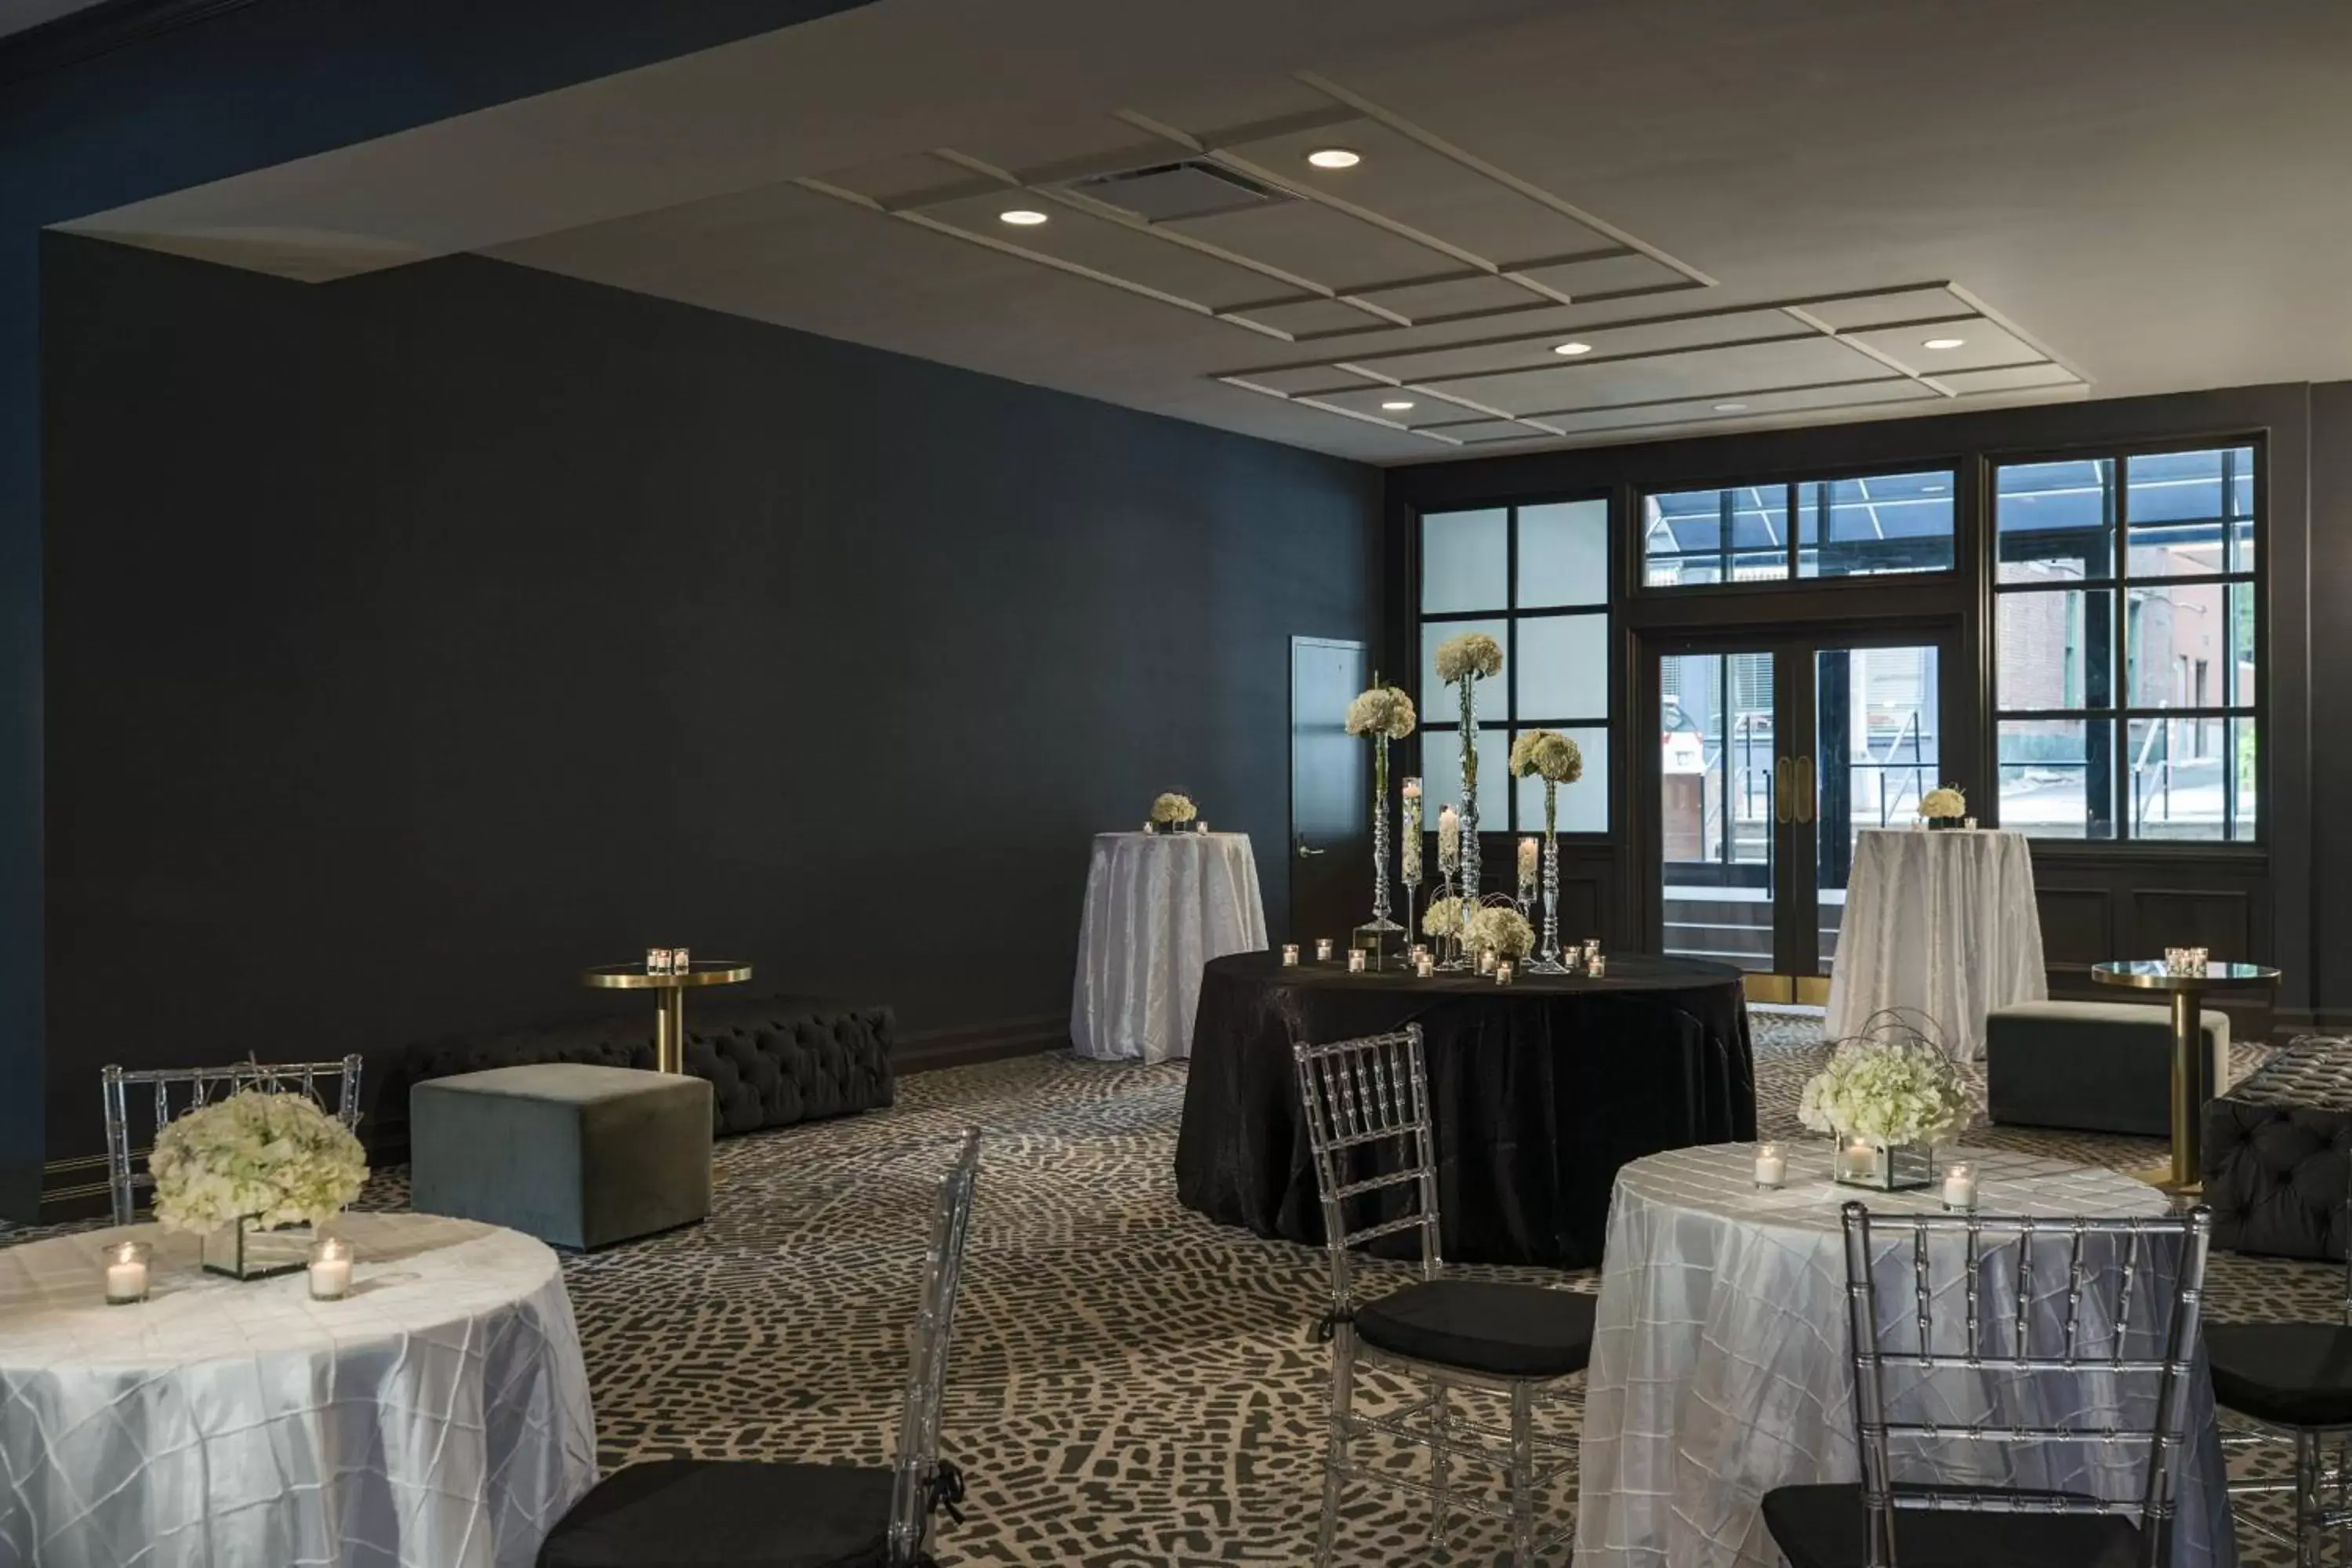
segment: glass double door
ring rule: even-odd
[[[1658,823],[1653,889],[1662,952],[1727,962],[1747,971],[1749,998],[1761,1002],[1825,1003],[1856,838],[1867,827],[1908,828],[1923,795],[1943,783],[1948,636],[1911,631],[1885,637],[1784,637],[1664,642],[1648,663],[1660,740],[1654,779]]]

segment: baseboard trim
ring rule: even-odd
[[[1069,1047],[1068,1018],[1065,1014],[1035,1016],[947,1029],[903,1033],[891,1046],[892,1065],[902,1075],[1046,1053]]]

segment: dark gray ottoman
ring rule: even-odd
[[[2234,1250],[2313,1259],[2341,1259],[2345,1255],[2345,1203],[2348,1173],[2352,1173],[2352,1040],[2307,1036],[2297,1039],[2206,1108],[2203,1133],[2203,1194],[2213,1215],[2213,1242]]]
[[[409,1095],[414,1209],[502,1225],[559,1246],[586,1249],[702,1220],[710,1204],[711,1085],[701,1078],[585,1064],[544,1063],[456,1075],[414,1085]]]
[[[1994,1124],[2042,1127],[2169,1138],[2172,1039],[2168,1007],[2138,1004],[2050,1001],[2021,1004],[1990,1011],[1986,1026],[1988,1113]],[[2230,1034],[2227,1015],[2205,1009],[2200,1018],[2214,1085],[2226,1081]]]

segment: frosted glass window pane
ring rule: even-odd
[[[1583,755],[1584,773],[1580,782],[1559,787],[1557,830],[1561,834],[1606,832],[1608,828],[1608,731],[1596,727],[1550,726],[1575,742]],[[1516,830],[1523,834],[1540,834],[1543,826],[1543,780],[1532,776],[1513,781],[1517,795]]]
[[[1521,618],[1517,631],[1516,713],[1532,721],[1605,717],[1610,712],[1608,617],[1601,614]]]
[[[1457,693],[1452,684],[1440,679],[1434,668],[1434,650],[1441,643],[1472,632],[1485,632],[1508,651],[1507,620],[1497,616],[1489,620],[1428,622],[1422,626],[1423,644],[1420,681],[1422,718],[1424,722],[1444,723],[1459,721]],[[1508,720],[1508,666],[1504,672],[1479,681],[1476,698],[1481,725]]]
[[[1482,723],[1479,737],[1479,794],[1482,832],[1497,833],[1508,831],[1512,781],[1507,771],[1509,732],[1502,727],[1488,728]],[[1423,732],[1423,771],[1426,832],[1434,835],[1440,806],[1459,804],[1461,795],[1459,732],[1453,730]],[[1435,879],[1433,836],[1428,847],[1431,880]],[[1506,869],[1501,874],[1507,880],[1511,873]]]
[[[1517,605],[1522,608],[1606,604],[1608,597],[1607,500],[1587,500],[1520,509]]]
[[[1423,614],[1503,609],[1508,604],[1508,512],[1501,509],[1425,515],[1422,521]]]

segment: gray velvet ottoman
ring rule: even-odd
[[[2144,1004],[2049,1001],[2017,1005],[1990,1011],[1985,1030],[1989,1117],[1994,1123],[2169,1138],[2170,1131],[2172,1030],[2168,1007]],[[2208,1089],[2226,1081],[2230,1036],[2228,1017],[2219,1010],[2204,1010],[2200,1018],[2211,1074]]]
[[[539,1063],[457,1075],[415,1084],[410,1093],[413,1207],[417,1211],[496,1223],[566,1247],[592,1248],[704,1219],[711,1202],[712,1090],[709,1081],[696,1077],[575,1063]]]

